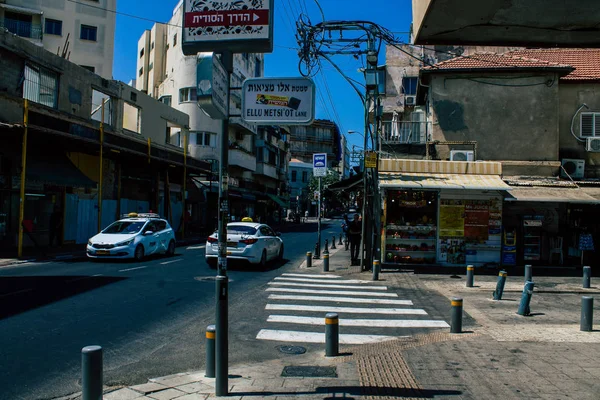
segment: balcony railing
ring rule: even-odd
[[[382,123],[382,131],[381,135],[382,141],[388,144],[424,144],[426,141],[426,122],[401,121],[395,122],[388,121]]]
[[[274,179],[278,179],[277,170],[278,169],[274,166],[264,162],[257,162],[256,167],[256,174],[267,176]]]
[[[215,147],[195,145],[188,145],[188,155],[193,158],[200,160],[218,160],[220,155],[218,149]]]
[[[248,153],[240,148],[230,148],[229,153],[229,164],[234,166],[238,166],[247,170],[254,171],[256,170],[256,156]]]
[[[41,40],[43,33],[42,28],[40,24],[35,24],[28,22],[16,20],[8,18],[4,18],[0,23],[0,28],[6,28],[10,32],[15,34],[21,37]]]

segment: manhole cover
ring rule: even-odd
[[[282,345],[284,346],[279,346],[277,347],[280,352],[287,354],[293,354],[297,355],[299,354],[303,354],[306,352],[306,348],[300,346]]]
[[[337,372],[336,367],[305,366],[286,366],[283,370],[281,376],[284,377],[324,377],[337,378]]]

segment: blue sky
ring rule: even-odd
[[[313,25],[323,20],[314,0],[275,0],[274,41],[275,45],[273,53],[266,55],[265,66],[265,76],[278,77],[287,77],[300,76],[298,69],[297,43],[295,37],[295,23],[301,11],[307,13]],[[324,60],[322,73],[314,78],[317,88],[316,118],[335,120],[344,133],[350,130],[364,132],[363,106],[358,96],[342,76]],[[397,37],[406,40],[412,18],[411,9],[411,0],[319,0],[326,20],[360,20],[374,22],[396,33]],[[144,30],[152,28],[153,22],[133,18],[117,13],[116,24],[115,51],[113,75],[115,79],[127,82],[135,77],[136,67],[137,42]],[[117,11],[164,23],[170,19],[178,0],[147,0],[142,8],[137,0],[117,0]],[[363,65],[363,61],[348,55],[335,55],[332,60],[350,77],[363,83],[364,78],[357,70]],[[362,146],[363,139],[359,134],[347,135],[350,149],[353,144]],[[385,63],[385,52],[382,47],[379,64]]]

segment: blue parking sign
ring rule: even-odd
[[[320,153],[316,154],[313,154],[313,176],[320,177],[326,176],[327,174],[327,154],[325,153]]]

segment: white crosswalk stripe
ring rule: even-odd
[[[386,291],[388,287],[382,286],[373,286],[369,287],[361,286],[341,285],[329,284],[319,284],[303,283],[281,282],[268,282],[269,285],[283,286],[298,287],[312,287],[321,288],[328,289],[326,288],[333,289],[348,289],[371,290],[375,290]]]
[[[379,297],[398,297],[398,295],[394,293],[359,292],[355,291],[343,291],[321,290],[304,289],[282,288],[278,288],[270,287],[266,289],[266,291],[275,292],[301,293],[308,294],[320,294],[343,295],[368,296]]]
[[[379,304],[404,305],[413,305],[413,301],[409,300],[376,299],[368,298],[338,297],[313,296],[293,295],[282,295],[272,294],[267,298],[275,300],[291,300],[314,301],[324,302],[341,303],[356,303]]]
[[[260,340],[305,343],[325,343],[325,333],[316,331],[318,326],[325,327],[325,313],[332,312],[339,313],[339,325],[345,327],[339,338],[341,344],[354,344],[375,343],[409,336],[398,336],[396,331],[388,331],[393,335],[386,335],[386,329],[430,329],[449,328],[448,324],[445,320],[425,319],[428,314],[424,309],[414,308],[412,300],[398,298],[398,293],[390,292],[388,287],[372,281],[356,279],[345,279],[337,275],[303,274],[285,273],[271,281],[265,291],[269,293],[265,309],[276,314],[269,315],[266,321],[273,328],[282,329],[261,329],[255,337]],[[287,330],[288,326],[304,326],[307,331]],[[341,306],[344,302],[349,306]],[[383,334],[369,334],[374,332]]]

